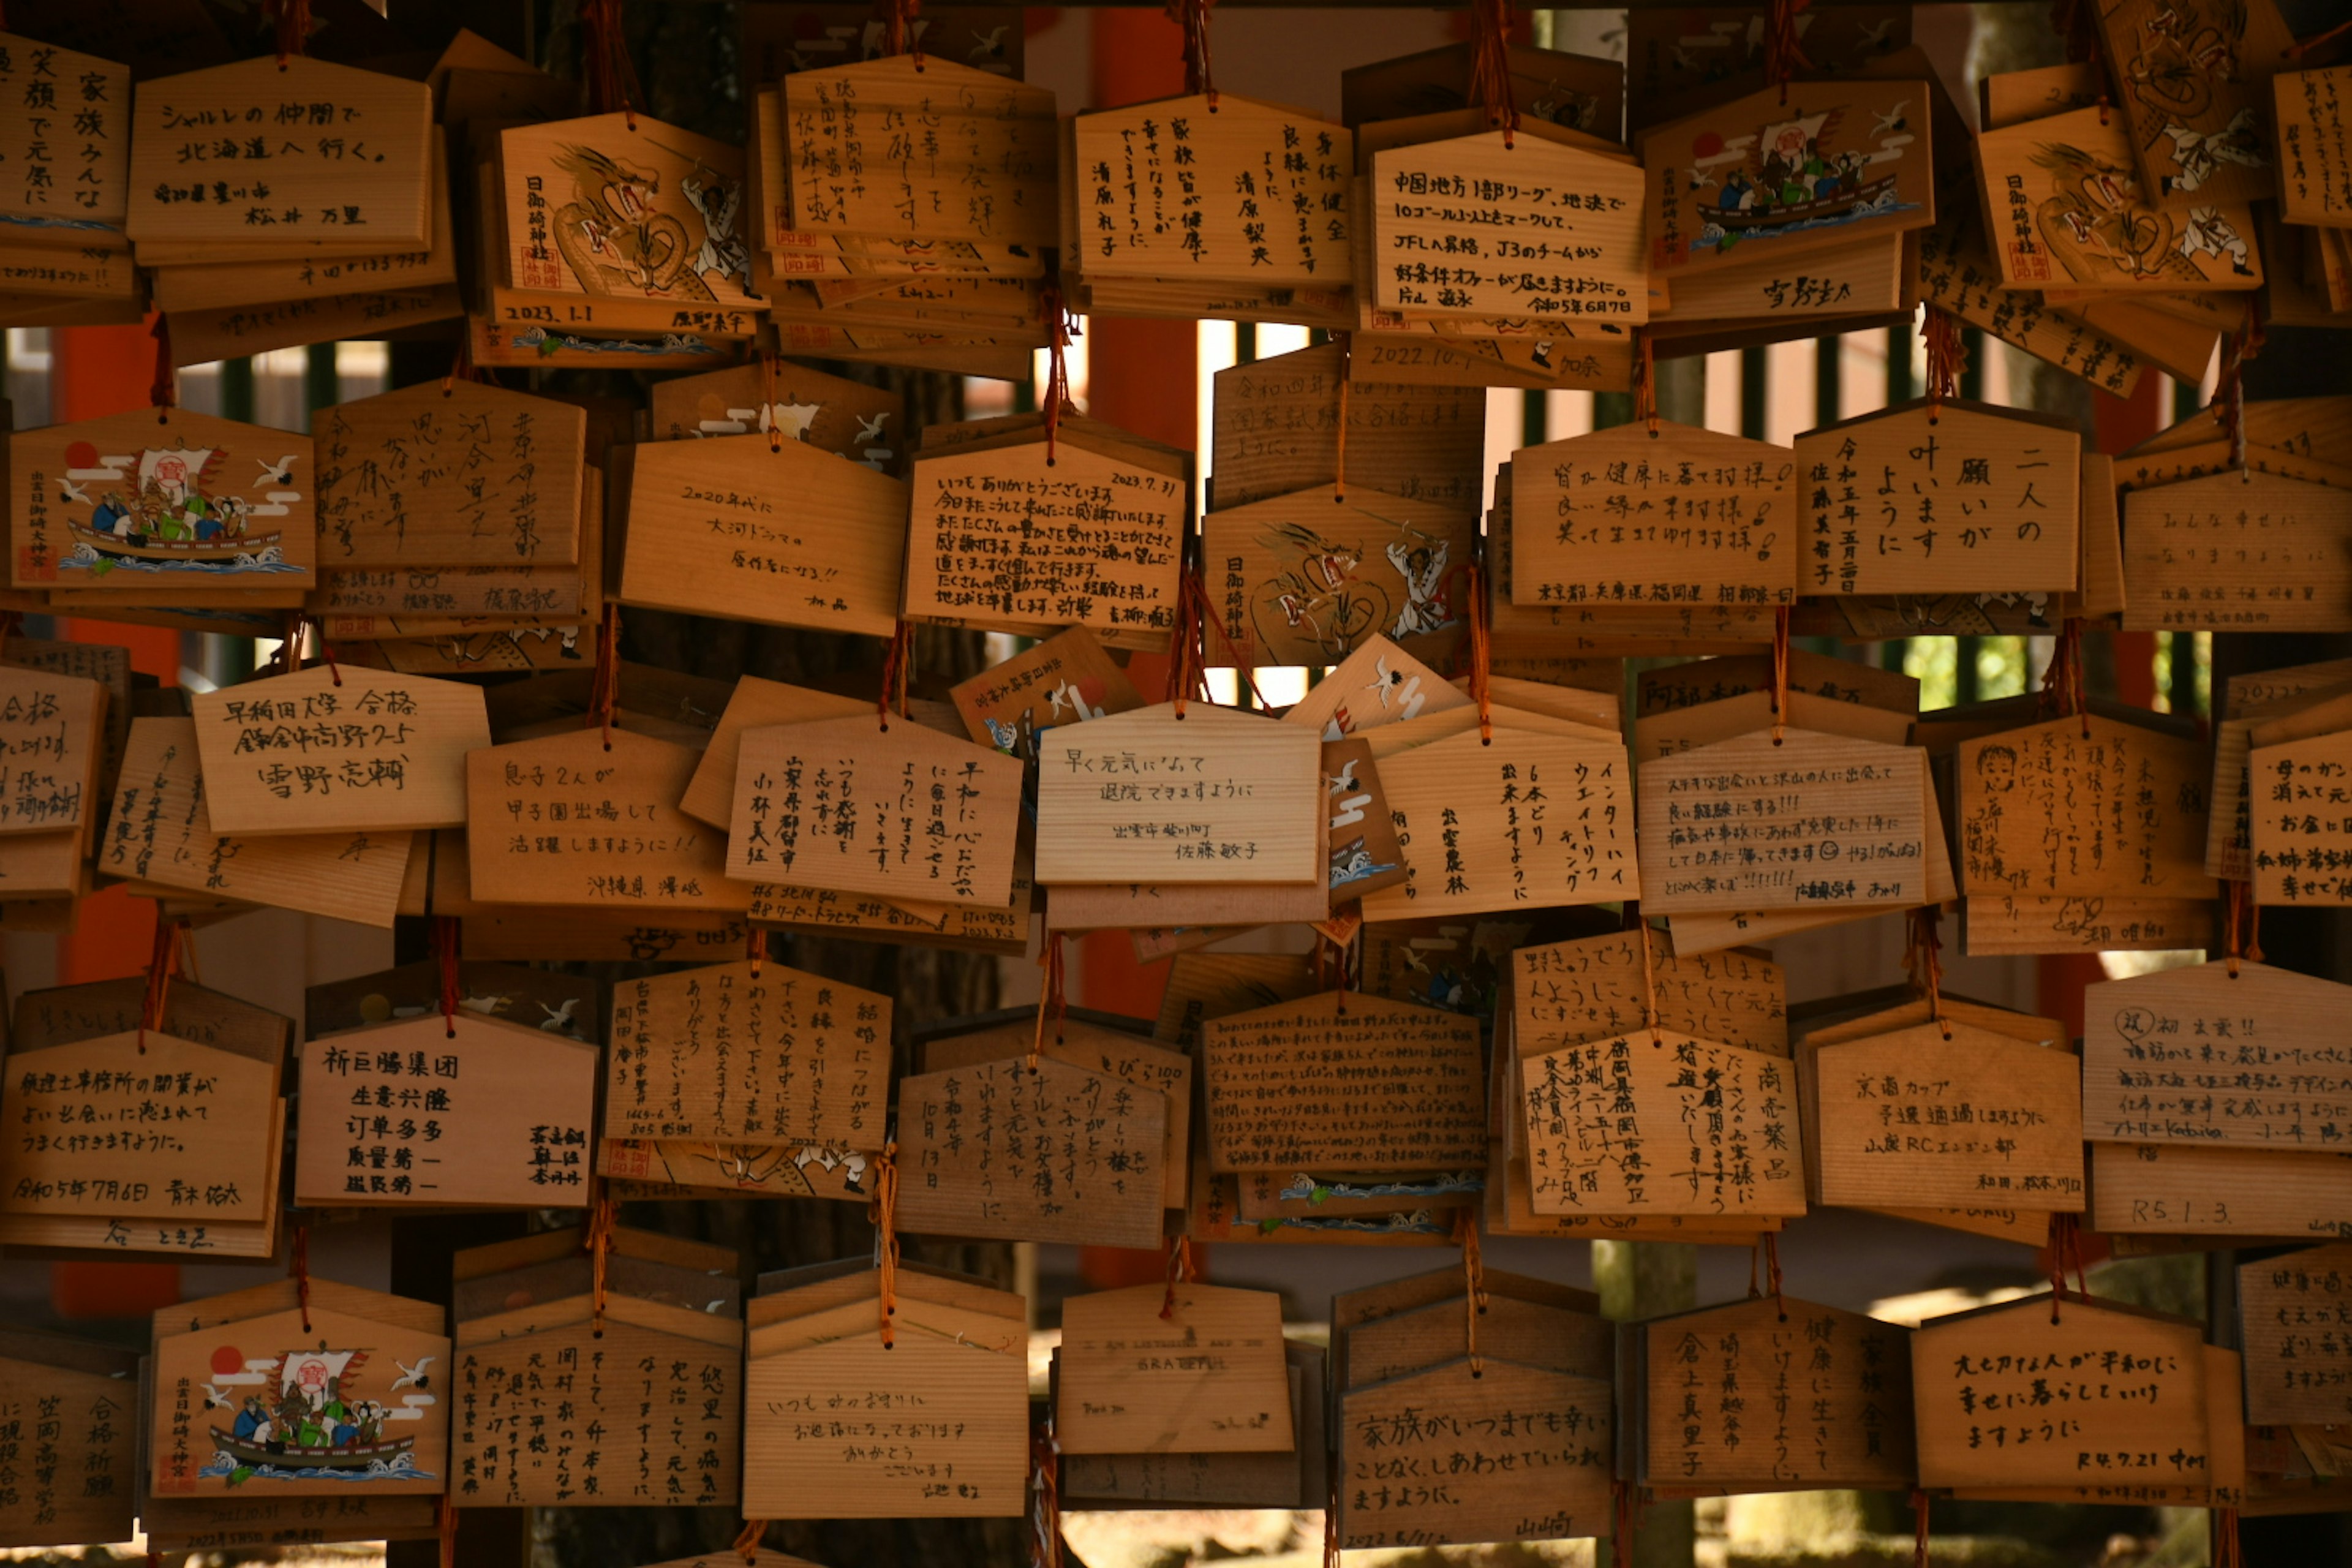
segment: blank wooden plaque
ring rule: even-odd
[[[1065,1302],[1055,1427],[1058,1443],[1068,1453],[1290,1452],[1294,1447],[1279,1294],[1180,1281],[1171,1289],[1151,1285],[1070,1296]]]

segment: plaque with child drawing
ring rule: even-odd
[[[312,584],[316,531],[310,438],[173,408],[149,409],[15,434],[9,438],[14,586],[24,587],[136,589],[179,593],[196,586],[303,589]]]

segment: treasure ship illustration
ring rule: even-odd
[[[1728,231],[1745,235],[1839,217],[1872,206],[1891,196],[1898,181],[1894,174],[1864,179],[1871,157],[1858,151],[1829,152],[1823,142],[1833,140],[1844,110],[1833,109],[1764,125],[1756,135],[1748,163],[1728,174],[1710,216]]]
[[[349,1388],[369,1361],[366,1350],[289,1350],[277,1358],[274,1369],[226,1352],[225,1360],[239,1361],[247,1374],[262,1373],[262,1388],[247,1394],[228,1426],[211,1426],[211,1436],[231,1487],[259,1473],[266,1476],[322,1472],[387,1475],[403,1470],[417,1439],[384,1436],[385,1422],[400,1417],[376,1400],[358,1397]],[[422,1384],[423,1363],[394,1385]]]
[[[60,507],[88,506],[88,518],[68,514],[64,521],[77,563],[101,574],[114,566],[173,564],[216,571],[247,569],[280,559],[281,530],[258,530],[257,518],[288,510],[280,503],[257,509],[248,498],[232,492],[219,473],[225,454],[217,447],[178,445],[145,447],[133,454],[103,457],[89,443],[77,442],[68,450],[66,473],[55,481]],[[294,458],[266,464],[258,486],[288,484]]]

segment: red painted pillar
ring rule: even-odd
[[[51,403],[53,422],[62,424],[115,415],[150,405],[156,364],[156,344],[145,326],[59,328],[51,331]],[[58,938],[58,981],[66,984],[137,975],[144,971],[152,944],[155,907],[151,900],[132,898],[117,888],[80,900],[75,931]],[[52,1306],[66,1318],[141,1316],[180,1300],[180,1269],[176,1264],[122,1262],[58,1262],[52,1267]],[[180,642],[177,631],[61,618],[61,637],[129,646],[134,669],[176,685]]]
[[[1089,414],[1146,437],[1190,450],[1197,447],[1197,329],[1193,321],[1109,318],[1097,315],[1086,320]],[[1183,91],[1181,34],[1176,25],[1157,10],[1106,6],[1090,12],[1094,104],[1108,107],[1179,95]],[[1090,933],[1074,942],[1069,969],[1072,1001],[1100,1010],[1146,1017],[1156,1016],[1166,986],[1166,965],[1141,966],[1125,931]],[[1114,1248],[1083,1247],[1080,1270],[1088,1284],[1103,1289],[1160,1279],[1163,1262],[1157,1252]],[[1138,655],[1128,671],[1146,699],[1156,699],[1165,687],[1170,661],[1165,657]]]

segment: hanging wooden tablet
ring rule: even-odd
[[[1838,1205],[1958,1206],[1993,1204],[2058,1212],[2080,1212],[2084,1206],[2081,1067],[2071,1052],[2032,1045],[1965,1024],[1928,1024],[1819,1049],[1811,1066],[1814,1142],[1821,1202]]]
[[[91,796],[99,775],[109,693],[98,681],[69,675],[58,675],[20,665],[0,665],[0,836],[52,833],[94,824],[96,815]]]
[[[793,441],[772,446],[767,435],[646,444],[635,450],[628,492],[628,525],[621,557],[618,602],[811,629],[888,636],[897,624],[908,492],[907,484]]]
[[[1063,1455],[1060,1495],[1072,1508],[1292,1508],[1312,1501],[1327,1502],[1325,1358],[1320,1347],[1286,1343],[1290,1408],[1297,1442],[1295,1455],[1203,1454]]]
[[[1474,706],[1472,699],[1381,633],[1370,637],[1283,714],[1283,721],[1308,728],[1328,742],[1429,713]]]
[[[129,1348],[13,1328],[0,1331],[0,1542],[14,1547],[109,1543],[131,1540],[138,1466],[139,1357]],[[26,47],[26,39],[0,39],[0,50],[14,54]]]
[[[130,1031],[9,1052],[4,1100],[5,1121],[19,1131],[0,1144],[0,1187],[9,1215],[249,1222],[264,1219],[275,1207],[273,1148],[256,1132],[271,1122],[280,1081],[277,1064],[253,1054],[217,1048],[153,1029]]]
[[[1473,1308],[1456,1275],[1454,1294],[1348,1327],[1335,1335],[1334,1370],[1342,1390],[1423,1371],[1473,1353],[1577,1375],[1606,1379],[1612,1374],[1614,1331],[1594,1304],[1581,1306],[1526,1298],[1495,1287],[1482,1273],[1485,1298]],[[1475,1319],[1475,1345],[1471,1342],[1472,1319]]]
[[[659,381],[650,389],[650,426],[655,440],[701,438],[781,431],[787,438],[829,451],[880,471],[897,472],[907,447],[903,397],[888,390],[834,375],[786,360],[778,360],[772,369],[755,363]]]
[[[2339,632],[2352,624],[2352,494],[2330,486],[2245,469],[2124,491],[2125,627],[2132,629]]]
[[[389,929],[396,912],[414,835],[376,830],[244,837],[214,832],[197,752],[195,720],[144,717],[134,721],[97,863],[102,873],[197,893],[270,905]]]
[[[1852,594],[2070,591],[2078,585],[2081,436],[2070,422],[1961,400],[1916,401],[1800,435],[1795,448],[1811,560],[1803,574],[1806,592]]]
[[[179,260],[191,245],[307,245],[324,253],[365,254],[424,248],[429,244],[432,97],[425,84],[296,55],[288,60],[252,59],[144,81],[134,91],[126,232],[135,244],[177,246]]]
[[[1617,138],[1622,126],[1626,74],[1622,62],[1512,42],[1506,50],[1511,97],[1522,115],[1605,138]],[[1472,82],[1477,66],[1474,45],[1456,43],[1340,71],[1341,119],[1349,125],[1475,106]]]
[[[2102,896],[2199,900],[2211,897],[2214,886],[2202,868],[2209,781],[2205,752],[2198,742],[2097,716],[2076,716],[1963,742],[1957,757],[1960,889],[1973,901],[1979,895],[2043,900]]]
[[[1369,746],[1359,739],[1323,743],[1322,763],[1328,809],[1328,889],[1335,911],[1352,901],[1402,884],[1408,875],[1395,822]]]
[[[899,1224],[910,1232],[1150,1248],[1161,1240],[1170,1098],[1108,1073],[1042,1057],[1033,1068],[1021,1059],[987,1061],[910,1077],[900,1083],[897,1130],[902,1172],[898,1198]],[[1100,1452],[1140,1451],[1149,1445],[1125,1445]]]
[[[1041,883],[1311,883],[1322,889],[1323,800],[1318,741],[1311,730],[1196,701],[1179,715],[1173,704],[1161,704],[1066,728],[1040,741],[1039,756],[1037,878]]]
[[[1728,952],[1678,956],[1665,941],[1652,937],[1653,950],[1645,963],[1640,932],[1623,932],[1516,950],[1511,958],[1513,1040],[1521,1057],[1632,1032],[1646,1023],[1653,990],[1658,1026],[1745,1048],[1785,1057],[1789,1049],[1785,975],[1780,967],[1752,954]]]
[[[1034,636],[1066,625],[1086,626],[1108,646],[1164,651],[1175,624],[1182,537],[1189,521],[1190,500],[1186,478],[1138,459],[1146,455],[1121,443],[1070,434],[1050,443],[1042,429],[1016,443],[920,453],[914,463],[904,607],[908,619]]]
[[[370,1205],[576,1206],[586,1191],[598,1054],[594,1046],[466,1012],[447,1020],[436,1012],[425,1016],[310,1041],[304,1046],[295,1184],[297,1203],[330,1206]]]
[[[586,449],[585,412],[578,406],[467,380],[427,383],[320,409],[313,416],[313,436],[320,462],[318,502],[323,553],[331,565],[394,567],[475,563],[568,563],[579,560],[582,469]]]
[[[2132,347],[2088,325],[2081,317],[2047,305],[2038,293],[2008,290],[1973,219],[1956,214],[1936,226],[1920,232],[1916,285],[1921,300],[2094,386],[2119,396],[2129,396],[2144,371],[2143,358]]]
[[[189,592],[230,586],[299,591],[312,586],[315,544],[310,438],[175,408],[140,411],[17,433],[9,437],[9,500],[16,550],[11,582],[18,587],[129,591],[179,604]]]
[[[1646,911],[1669,913],[1780,910],[1842,910],[1919,903],[1926,890],[1925,753],[1914,749],[1791,730],[1780,738],[1762,731],[1645,763],[1640,767],[1640,839],[1657,847],[1643,856],[1642,901]]]
[[[1094,634],[1082,626],[1068,628],[952,687],[949,694],[971,741],[1034,762],[1042,735],[1052,728],[1141,708],[1145,702],[1126,672],[1109,658]]]
[[[2352,859],[2345,850],[2352,841],[2352,817],[2342,809],[2352,797],[2352,785],[2344,782],[2352,768],[2352,731],[2336,731],[2252,749],[2247,768],[2250,865],[2255,901],[2265,904],[2327,905],[2352,902]]]
[[[656,300],[684,310],[752,305],[741,149],[635,114],[614,113],[506,129],[499,133],[498,162],[507,247],[505,276],[518,289],[551,293]],[[672,327],[692,328],[693,320],[673,316]]]
[[[1638,891],[1627,789],[1629,769],[1622,744],[1533,732],[1521,725],[1496,724],[1491,746],[1475,726],[1444,739],[1381,757],[1379,773],[1407,869],[1402,883],[1365,897],[1365,917],[1377,921],[1612,901]]]
[[[2344,1218],[2341,1194],[2352,1173],[2352,1154],[2150,1143],[2095,1142],[2088,1146],[2092,1200],[2087,1224],[2103,1233],[2168,1236],[2352,1239],[2352,1223]]]
[[[749,905],[750,888],[728,878],[725,837],[707,825],[689,819],[674,805],[694,773],[700,753],[692,747],[617,728],[610,731],[584,729],[478,750],[466,758],[467,794],[473,826],[467,836],[473,894],[488,901],[638,911],[741,910]]]
[[[1147,1043],[1123,1032],[1064,1016],[1054,1019],[1040,1039],[1033,1023],[1024,1021],[928,1040],[922,1047],[921,1068],[933,1076],[952,1068],[1024,1060],[1033,1046],[1043,1058],[1118,1078],[1146,1096],[1156,1096],[1166,1103],[1161,1206],[1181,1210],[1186,1204],[1186,1164],[1191,1149],[1192,1062],[1189,1055]]]
[[[459,826],[467,822],[466,753],[489,744],[486,707],[478,686],[361,668],[321,666],[198,694],[191,700],[209,815],[215,833],[255,836]]]
[[[958,905],[1000,906],[1010,898],[1021,790],[1022,764],[1000,752],[949,738],[903,719],[843,718],[746,731],[740,747],[726,870],[730,877]]]
[[[1330,484],[1211,512],[1202,519],[1202,543],[1210,590],[1223,637],[1210,638],[1211,664],[1328,666],[1341,661],[1372,634],[1382,634],[1423,661],[1451,665],[1466,634],[1467,614],[1453,569],[1472,559],[1475,531],[1475,510],[1381,493],[1351,477],[1342,486]]]
[[[1934,222],[1930,139],[1925,118],[1906,116],[1906,106],[1924,101],[1927,87],[1920,82],[1798,83],[1749,95],[1648,132],[1642,144],[1653,205],[1646,216],[1651,264],[1668,279],[1750,259],[1760,246],[1783,258],[1870,234],[1907,231]]]
[[[2103,1141],[2303,1150],[2352,1149],[2352,1054],[2341,1046],[2337,1022],[2343,1016],[2348,989],[2334,982],[2246,961],[2161,971],[2094,984],[2084,993],[2083,1080],[2086,1134]]]
[[[792,74],[784,82],[784,172],[794,229],[919,239],[961,239],[1050,247],[1057,238],[1055,113],[1054,93],[950,60],[898,56]],[[907,124],[919,121],[937,149],[918,156],[900,141]]]
[[[2007,287],[2026,289],[2073,289],[2156,293],[2253,289],[2263,282],[2262,258],[2253,250],[2252,213],[2242,198],[2220,198],[2171,210],[2143,187],[2134,166],[2133,137],[2121,116],[2093,107],[1979,134],[1976,149],[1993,257]]]
[[[124,65],[18,35],[0,35],[0,156],[11,175],[0,187],[0,225],[12,241],[56,247],[74,244],[121,229],[129,205],[128,163],[131,148],[131,70]]]
[[[2290,224],[2352,227],[2352,141],[2347,141],[2344,101],[2352,95],[2352,67],[2278,72],[2272,82],[2280,166],[2277,189],[2281,216]]]
[[[1205,1019],[1201,1030],[1209,1167],[1215,1171],[1425,1171],[1476,1165],[1485,1158],[1485,1099],[1476,1021],[1464,1016],[1357,994],[1325,993],[1295,1002]]]
[[[2281,162],[2270,118],[2269,78],[2281,61],[2295,58],[2294,40],[2273,0],[2183,8],[2147,0],[2116,0],[2096,12],[2098,33],[2117,89],[2116,112],[2128,133],[2143,185],[2168,209],[2183,210],[2200,203],[2267,199],[2276,195]]]
[[[367,1312],[367,1303],[410,1304],[347,1288],[331,1299],[167,1332],[163,1322],[189,1309],[166,1309],[158,1316],[147,1446],[152,1458],[148,1485],[158,1497],[230,1499],[258,1481],[257,1495],[327,1498],[359,1489],[398,1496],[451,1493],[450,1414],[429,1369],[447,1365],[451,1341],[438,1332]]]
[[[1283,1346],[1281,1298],[1274,1293],[1179,1281],[1171,1292],[1157,1284],[1071,1296],[1066,1302],[1055,1429],[1065,1453],[1129,1453],[1291,1452],[1295,1446]]]
[[[2206,1483],[2209,1459],[2201,1329],[2193,1323],[2074,1299],[2058,1305],[2033,1299],[1929,1321],[1913,1333],[1911,1356],[1920,1484],[1930,1487],[2040,1487],[2054,1481]]]
[[[1538,1214],[1585,1212],[1685,1214],[1711,1216],[1804,1214],[1802,1143],[1793,1072],[1784,1058],[1658,1030],[1641,1030],[1519,1060],[1533,1210]]]
[[[758,1147],[818,1145],[872,1151],[883,1143],[892,1006],[889,997],[774,963],[741,962],[640,978],[615,986],[603,1127],[606,1146],[620,1142],[704,1142]]]
[[[591,1042],[602,1038],[597,986],[585,977],[516,965],[464,960],[459,963],[457,986],[460,1008],[498,1020],[534,1028],[568,1039]],[[440,963],[432,959],[349,978],[306,986],[304,999],[308,1031],[314,1037],[439,1013],[443,979]]]
[[[1076,116],[1074,132],[1080,268],[1088,275],[1158,278],[1206,283],[1245,279],[1252,284],[1344,286],[1350,281],[1348,185],[1356,156],[1351,132],[1309,112],[1226,93],[1154,100]]]
[[[1482,394],[1353,378],[1357,364],[1334,342],[1232,366],[1215,374],[1213,431],[1213,504],[1229,510],[1345,479],[1378,493],[1453,509],[1475,510],[1480,500],[1486,407]]]
[[[1614,1434],[1612,1387],[1606,1379],[1573,1376],[1499,1359],[1465,1360],[1349,1390],[1339,1394],[1338,1426],[1339,1544],[1354,1548],[1599,1536],[1609,1529]]]
[[[1382,149],[1370,157],[1369,226],[1374,260],[1371,297],[1380,306],[1412,318],[1517,317],[1637,325],[1648,321],[1649,302],[1642,256],[1644,196],[1643,174],[1626,163],[1545,139],[1531,123],[1507,147],[1503,131]]]
[[[1800,569],[1792,458],[1787,448],[1663,421],[1652,429],[1638,422],[1523,449],[1514,455],[1511,597],[1514,604],[1576,605],[1598,600],[1614,603],[1792,603]]]
[[[2255,1424],[2342,1426],[2352,1414],[2352,1247],[2339,1243],[2246,1263],[2237,1269],[2239,1315],[2245,1362],[2245,1419]]]
[[[1788,1490],[1849,1486],[1879,1489],[1906,1487],[1915,1472],[1910,1333],[1902,1327],[1843,1309],[1769,1295],[1651,1320],[1641,1325],[1641,1441],[1636,1452],[1640,1480],[1649,1487],[1700,1493]]]

